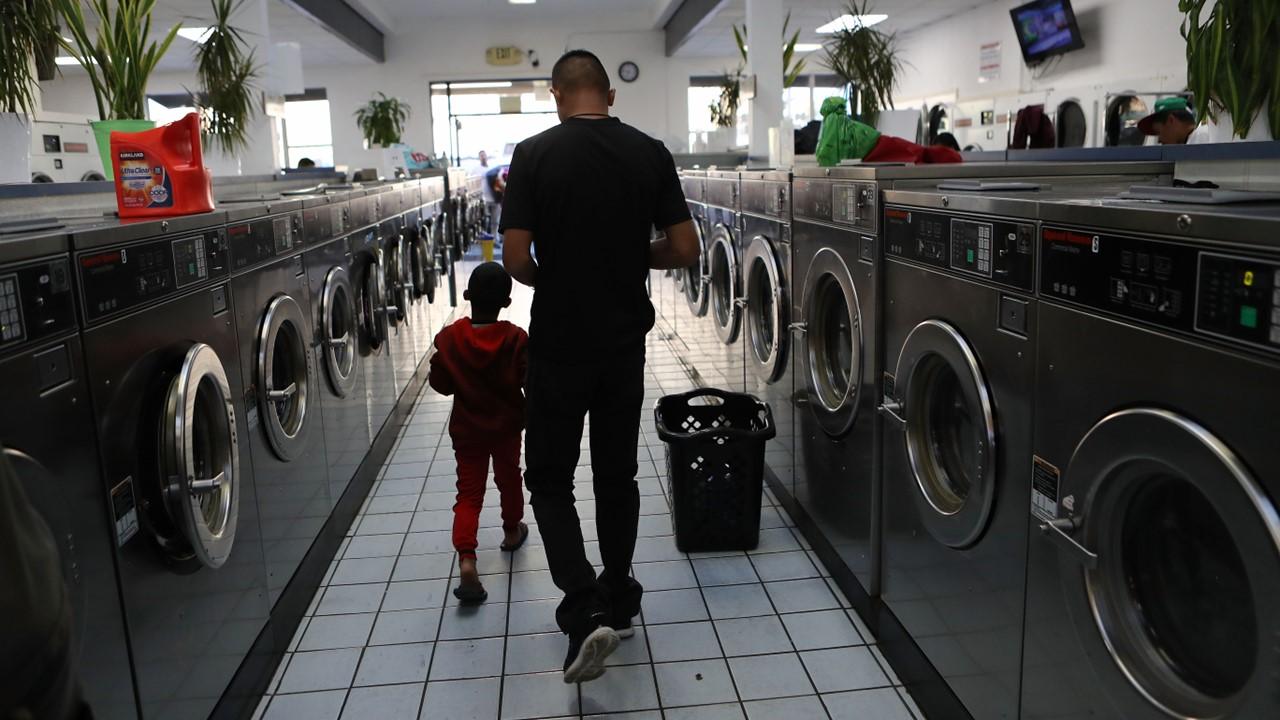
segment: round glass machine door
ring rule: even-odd
[[[683,293],[688,307],[695,317],[705,316],[708,308],[709,283],[708,250],[700,219],[695,219],[694,225],[698,240],[699,248],[698,261],[678,272],[676,276],[677,286]]]
[[[165,482],[162,492],[166,513],[190,547],[193,554],[203,565],[214,568],[221,567],[229,557],[235,538],[240,490],[238,436],[229,383],[221,360],[211,347],[198,342],[188,350],[166,393],[161,426],[160,464]]]
[[[776,382],[784,373],[788,351],[788,330],[785,317],[790,302],[782,283],[781,265],[772,243],[762,235],[752,238],[744,257],[744,295],[746,299],[745,336],[748,349],[748,363],[761,378],[770,383]]]
[[[345,268],[336,266],[329,270],[324,281],[320,303],[322,335],[321,341],[326,371],[330,387],[336,396],[345,397],[353,390],[358,378],[356,314],[353,291]]]
[[[948,323],[930,319],[913,328],[900,350],[895,375],[895,389],[903,415],[906,449],[917,492],[913,496],[925,526],[938,542],[961,549],[973,545],[987,529],[995,497],[996,431],[990,391],[971,347],[959,332]]]
[[[1092,655],[1110,656],[1117,672],[1097,673],[1111,697],[1138,697],[1173,718],[1274,717],[1277,679],[1280,674],[1280,654],[1274,645],[1280,630],[1280,520],[1273,502],[1230,447],[1194,421],[1165,409],[1133,408],[1110,414],[1093,427],[1076,448],[1062,482],[1061,493],[1068,514],[1040,527],[1064,553],[1083,563],[1083,572],[1070,567],[1062,575],[1069,609],[1079,637]]]
[[[710,296],[709,300],[713,318],[713,324],[717,337],[725,344],[730,344],[736,341],[740,330],[740,308],[738,304],[739,282],[738,260],[733,245],[733,239],[729,230],[721,224],[713,230],[711,245],[709,251]]]
[[[802,305],[802,327],[805,333],[804,359],[806,364],[805,380],[809,406],[825,432],[832,437],[844,436],[853,427],[858,411],[863,370],[863,342],[859,299],[848,267],[836,251],[830,248],[823,248],[816,253],[806,273]]]
[[[262,425],[272,451],[283,461],[292,461],[301,453],[309,420],[311,367],[307,340],[303,329],[306,325],[301,309],[295,300],[287,295],[277,295],[269,304],[261,319],[255,368]]]

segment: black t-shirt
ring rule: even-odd
[[[671,155],[661,143],[615,118],[590,120],[577,117],[517,144],[511,161],[504,198],[500,230],[521,229],[532,232],[538,266],[530,330],[530,353],[588,357],[595,353],[643,341],[655,318],[646,288],[652,227],[666,228],[691,218]]]

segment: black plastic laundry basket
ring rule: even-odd
[[[769,406],[751,395],[706,388],[661,398],[654,409],[658,435],[667,444],[667,463],[676,546],[682,551],[748,550],[757,547],[759,532],[765,444],[776,432]]]

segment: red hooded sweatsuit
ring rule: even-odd
[[[430,364],[429,385],[442,394],[455,396],[449,426],[457,463],[457,496],[454,508],[453,539],[455,549],[462,555],[474,555],[477,544],[477,528],[487,480],[490,456],[493,460],[495,482],[501,495],[503,527],[508,530],[516,528],[522,519],[524,502],[519,462],[524,416],[523,386],[527,370],[527,332],[506,321],[474,326],[470,318],[463,318],[442,330],[435,338],[435,351]]]

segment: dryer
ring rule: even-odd
[[[328,494],[331,506],[337,505],[371,445],[364,372],[359,351],[359,331],[357,321],[357,305],[350,242],[347,232],[349,201],[339,200],[328,205],[329,217],[327,227],[313,231],[309,209],[304,208],[303,222],[304,234],[308,241],[303,256],[311,308],[311,331],[318,353],[317,397],[321,411],[329,485]]]
[[[766,401],[770,406],[778,432],[765,446],[765,465],[774,483],[793,489],[794,449],[792,400],[793,380],[791,354],[792,268],[791,176],[789,171],[743,171],[741,176],[743,297],[742,342],[745,367],[745,391]]]
[[[23,492],[56,543],[69,606],[71,665],[76,668],[83,696],[95,717],[119,720],[139,717],[114,557],[118,529],[109,520],[107,494],[100,479],[94,423],[77,315],[66,229],[59,227],[0,237],[0,373],[6,380],[0,387],[0,400],[9,411],[0,416],[0,448],[16,473]],[[21,648],[5,648],[5,652],[21,652]]]
[[[706,214],[706,268],[707,318],[711,333],[700,337],[700,351],[694,357],[695,366],[706,385],[739,392],[745,387],[745,363],[740,341],[742,332],[742,237],[739,214],[741,186],[739,171],[708,170],[705,186]]]
[[[206,717],[224,694],[247,693],[229,688],[237,668],[249,660],[257,637],[267,629],[270,607],[247,420],[235,323],[228,286],[230,268],[223,212],[77,231],[72,237],[83,327],[83,341],[102,472],[115,527],[121,594],[125,610],[140,707],[143,717]]]
[[[256,481],[260,521],[267,563],[269,598],[274,605],[328,518],[331,509],[316,354],[312,302],[302,254],[302,202],[294,200],[257,205],[246,204],[227,211],[227,230],[232,274],[229,287],[237,334],[248,442],[244,448]]]
[[[1275,413],[1280,391],[1280,206],[1260,204],[1242,206],[1160,205],[1083,206],[1052,203],[1042,207],[1039,338],[1034,455],[1026,475],[1031,486],[1026,639],[1022,717],[1255,718],[1280,716],[1276,686],[1280,580],[1280,447],[1276,444]]]

